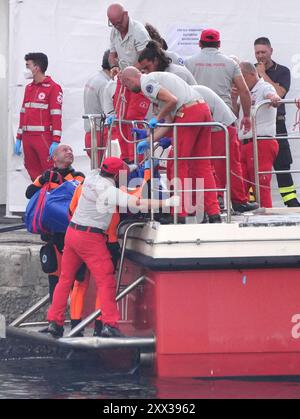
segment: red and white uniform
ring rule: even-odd
[[[269,139],[258,141],[259,172],[271,172],[279,151],[279,146],[276,138],[276,127],[277,109],[269,106],[265,106],[258,111],[256,128],[258,137],[264,137]],[[253,135],[252,131],[246,134],[240,131],[238,136],[242,142],[242,157],[241,159],[246,191],[249,191],[249,188],[254,187],[255,180],[254,165]],[[253,106],[269,98],[269,95],[276,95],[276,90],[271,84],[260,79],[251,91],[252,102]],[[272,208],[272,198],[271,187],[272,175],[260,175],[260,184],[261,206],[265,208]],[[241,109],[240,119],[243,115]]]
[[[157,99],[160,89],[165,88],[177,98],[177,105],[172,114],[175,123],[211,122],[211,115],[209,107],[198,92],[179,77],[174,74],[161,72],[154,72],[147,75],[142,75],[141,80],[141,89],[144,95],[152,101],[159,110],[164,104]],[[211,148],[211,129],[207,127],[196,126],[192,127],[178,128],[178,157],[207,157],[212,155]],[[192,179],[194,187],[197,179],[204,179],[204,189],[216,189],[216,185],[212,170],[211,159],[198,161],[192,160],[178,161],[178,178],[181,180],[183,187],[185,179]],[[210,216],[219,214],[220,210],[216,192],[207,192],[204,197],[204,204],[205,210]],[[184,216],[189,214],[188,209],[190,202],[184,202],[184,210],[180,215]],[[192,200],[195,202],[195,195]]]
[[[53,166],[53,162],[49,161],[49,151],[50,145],[54,142],[60,143],[62,132],[62,111],[63,93],[61,87],[48,76],[42,82],[37,84],[33,82],[26,86],[24,98],[20,114],[20,122],[17,135],[17,139],[22,140],[24,155],[24,165],[33,181],[43,172]]]
[[[69,227],[66,234],[61,273],[58,285],[56,286],[52,304],[48,312],[48,321],[63,326],[69,293],[74,282],[76,274],[82,263],[86,263],[88,269],[95,280],[97,288],[97,298],[101,301],[102,321],[114,328],[119,320],[119,315],[116,300],[116,282],[114,276],[114,267],[106,244],[107,238],[103,232],[107,231],[110,225],[117,206],[127,209],[130,196],[126,193],[116,188],[114,180],[101,177],[98,170],[94,170],[86,178],[82,188],[82,192],[75,212],[72,218],[73,227]]]
[[[212,114],[213,120],[224,124],[228,129],[230,140],[230,153],[231,175],[231,194],[232,202],[242,204],[248,202],[248,198],[244,188],[243,175],[241,163],[240,146],[236,126],[235,128],[236,117],[231,110],[221,98],[211,89],[205,86],[193,86],[203,97],[209,106]],[[212,156],[226,156],[226,144],[224,131],[218,128],[212,128]],[[213,160],[212,164],[215,170],[217,187],[221,189],[225,189],[227,181],[226,172],[226,160]]]

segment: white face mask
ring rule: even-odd
[[[33,74],[31,70],[27,68],[25,69],[23,74],[24,74],[25,79],[33,79]]]

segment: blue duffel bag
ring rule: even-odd
[[[65,233],[70,221],[69,208],[75,190],[79,184],[79,182],[75,180],[67,181],[63,183],[55,189],[49,190],[50,186],[49,183],[44,185],[30,200],[27,206],[24,220],[28,231],[34,234],[61,233]]]

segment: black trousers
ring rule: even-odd
[[[278,140],[279,146],[279,152],[273,168],[277,171],[287,171],[291,170],[291,166],[293,162],[293,160],[289,142],[287,139]],[[296,194],[296,189],[294,183],[293,178],[291,174],[278,174],[277,179],[280,192],[286,205],[288,205],[290,201],[297,199]],[[287,131],[286,125],[284,120],[280,121],[277,121],[277,136],[287,136],[288,132]]]

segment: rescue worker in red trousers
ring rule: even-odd
[[[85,263],[81,268],[81,272],[83,275],[83,280],[75,281],[72,293],[70,304],[71,326],[74,327],[81,323],[84,310],[85,297],[89,287],[90,281],[90,273],[87,271]],[[120,215],[117,210],[113,215],[111,222],[107,231],[106,230],[107,240],[107,247],[110,253],[114,268],[116,271],[121,254],[120,246],[118,240],[117,232],[120,221]],[[72,217],[76,210],[82,191],[83,184],[78,186],[75,192],[69,210]],[[100,337],[103,329],[102,314],[95,320],[93,336]],[[101,309],[101,297],[98,293],[96,297],[95,310]],[[78,280],[78,275],[76,275],[76,276]],[[80,335],[83,336],[82,332]]]
[[[55,337],[61,337],[63,333],[63,328],[69,292],[75,280],[75,275],[82,263],[86,264],[88,269],[95,280],[97,288],[97,295],[101,301],[101,306],[103,327],[101,337],[117,337],[121,335],[118,327],[119,315],[116,302],[116,282],[113,274],[114,268],[106,243],[107,239],[105,233],[109,226],[117,206],[125,212],[131,209],[148,212],[150,205],[158,209],[164,207],[168,208],[171,206],[178,205],[177,198],[171,198],[165,201],[154,201],[143,200],[122,191],[115,186],[121,172],[128,172],[128,166],[120,159],[112,157],[105,159],[101,170],[94,170],[86,178],[82,188],[82,192],[74,215],[67,230],[60,278],[54,294],[53,302],[48,312],[48,319],[49,323],[48,332]]]
[[[51,160],[54,151],[60,142],[62,133],[62,111],[63,93],[61,87],[45,74],[48,67],[48,59],[46,55],[42,53],[30,53],[25,56],[26,66],[25,78],[29,79],[33,79],[33,82],[26,86],[25,93],[20,115],[20,122],[14,151],[16,155],[21,155],[21,150],[23,145],[24,159],[24,164],[32,181],[33,181],[44,171],[51,168],[53,164]]]
[[[200,94],[179,77],[174,74],[162,72],[154,72],[147,75],[143,74],[135,67],[129,67],[122,72],[121,79],[123,84],[133,92],[142,93],[156,106],[156,117],[152,119],[149,123],[150,128],[156,128],[159,120],[163,120],[174,123],[212,122],[209,106],[205,102]],[[211,156],[211,129],[207,127],[196,126],[192,127],[178,128],[178,157],[207,157]],[[204,179],[205,189],[216,189],[216,185],[212,170],[211,159],[206,160],[196,161],[180,160],[178,163],[178,176],[183,187],[185,179],[191,179],[195,184],[197,179]],[[204,196],[204,206],[209,218],[210,223],[220,223],[221,221],[219,205],[216,192],[206,192]],[[184,193],[183,207],[179,215],[184,221],[185,217],[191,215],[191,198]],[[168,134],[170,128],[160,128],[155,131],[154,140],[155,142],[164,137]],[[195,203],[195,194],[193,194],[193,200]]]
[[[243,75],[251,93],[253,104],[255,106],[265,100],[271,100],[273,106],[266,106],[260,109],[257,115],[257,136],[270,139],[259,139],[258,144],[259,172],[271,172],[279,151],[279,146],[276,137],[276,123],[277,109],[281,98],[276,92],[275,88],[269,83],[259,78],[257,70],[253,64],[249,62],[243,62],[240,64]],[[253,137],[252,132],[246,134],[241,130],[239,136],[242,143],[242,164],[245,182],[247,190],[255,184],[254,164]],[[260,184],[261,206],[265,208],[272,208],[272,192],[271,188],[272,174],[267,175],[260,175]],[[241,111],[240,118],[244,117]]]
[[[26,198],[31,199],[52,177],[50,186],[52,190],[57,188],[61,183],[68,181],[76,180],[81,183],[85,177],[81,172],[77,172],[72,166],[74,159],[73,151],[70,145],[60,144],[55,150],[53,154],[53,161],[54,163],[51,170],[47,170],[34,181],[26,190]],[[47,259],[47,269],[43,268],[46,270],[51,271],[51,265],[54,265],[54,270],[48,273],[50,302],[52,302],[54,290],[58,282],[61,269],[61,262],[64,245],[64,233],[56,233],[52,234],[42,234],[41,236],[42,240],[48,243],[45,249],[45,255]]]
[[[92,76],[87,82],[84,89],[84,113],[86,114],[97,115],[104,114],[104,94],[105,88],[111,79],[110,66],[108,59],[110,52],[108,49],[103,55],[102,64],[102,69]],[[86,147],[88,156],[91,157],[91,127],[89,121],[85,119],[84,123],[85,133],[85,147]],[[98,147],[105,147],[107,140],[107,130],[108,129],[104,130],[103,137],[104,142],[100,146],[101,137],[100,133],[100,129],[101,128],[97,127],[97,143]],[[99,151],[98,156],[98,168],[101,164],[103,153]],[[100,122],[98,119],[95,123],[99,126]]]
[[[240,147],[240,143],[235,123],[237,119],[235,115],[222,99],[210,88],[203,86],[193,86],[203,97],[210,109],[214,121],[223,123],[228,129],[230,144],[231,185],[231,197],[233,210],[240,213],[244,213],[258,209],[258,204],[248,202],[248,198],[244,186],[243,174],[241,162]],[[226,148],[225,135],[223,130],[218,128],[212,128],[212,156],[226,156]],[[218,189],[225,189],[227,180],[226,173],[226,160],[213,160],[212,163],[215,170],[216,178]]]
[[[146,46],[150,40],[150,36],[145,28],[141,23],[131,19],[128,13],[121,4],[112,4],[107,11],[109,23],[112,26],[109,62],[112,69],[112,77],[118,74],[118,72],[128,66],[132,66],[136,64],[140,53]],[[125,89],[121,89],[121,82],[118,80],[116,92],[114,98],[114,106],[118,119],[133,120],[144,120],[149,108],[149,103],[143,95],[132,95],[130,91]],[[130,141],[133,140],[130,126],[126,125],[122,125],[122,132],[118,132],[117,135],[121,149],[121,158],[128,163],[132,163],[134,159],[134,145],[129,144],[124,140],[123,136]]]

